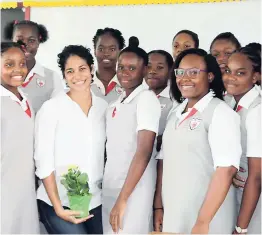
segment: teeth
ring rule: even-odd
[[[81,85],[85,83],[85,81],[78,81],[73,84],[80,85]]]
[[[12,78],[14,79],[21,80],[22,78],[22,76],[13,76]]]
[[[103,62],[110,62],[110,60],[106,59],[104,59]]]
[[[183,87],[181,88],[185,90],[193,88],[193,86],[182,86]]]

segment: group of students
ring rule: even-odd
[[[69,90],[65,92],[57,74],[36,62],[35,57],[39,45],[48,40],[48,32],[44,26],[31,21],[15,21],[6,25],[4,34],[8,42],[1,42],[1,103],[2,107],[1,120],[1,186],[1,233],[39,233],[39,218],[49,234],[83,234],[132,233],[145,234],[152,231],[178,233],[210,233],[261,234],[261,205],[260,201],[261,187],[261,44],[252,43],[243,47],[232,33],[221,33],[212,41],[209,53],[199,47],[198,35],[188,30],[179,31],[172,41],[173,56],[163,50],[154,50],[148,53],[140,47],[137,37],[130,37],[128,47],[121,32],[113,28],[98,29],[93,39],[94,53],[98,69],[94,71],[94,59],[89,49],[79,45],[67,45],[58,56],[58,64]],[[80,211],[71,211],[66,190],[59,180],[70,165],[75,165],[88,174],[91,194],[90,215],[85,218],[79,218]],[[35,173],[40,181],[39,187],[35,188]]]

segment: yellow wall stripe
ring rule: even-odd
[[[77,0],[73,1],[67,0],[68,1],[63,0],[57,1],[46,0],[32,1],[24,0],[22,4],[26,7],[52,7],[73,6],[96,6],[129,5],[135,5],[156,4],[174,4],[195,3],[206,3],[231,2],[246,1],[244,0]],[[0,3],[1,8],[8,8],[15,7],[17,6],[17,2],[7,2],[5,3]]]

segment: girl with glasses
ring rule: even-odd
[[[231,233],[235,222],[235,212],[236,208],[233,188],[231,185],[232,179],[238,168],[241,154],[240,135],[240,119],[222,100],[224,88],[220,69],[214,57],[207,54],[203,49],[190,49],[181,53],[175,61],[175,75],[171,82],[171,93],[174,99],[181,104],[177,108],[170,111],[164,133],[160,156],[163,160],[162,198],[164,207],[163,232],[184,233],[209,233],[226,234]]]

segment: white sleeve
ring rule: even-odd
[[[158,132],[160,116],[161,116],[161,108],[160,103],[158,99],[155,94],[151,91],[145,91],[140,94],[137,105],[137,132],[141,130],[148,130],[156,133],[157,134]]]
[[[36,116],[35,125],[35,151],[34,156],[36,167],[36,175],[41,179],[48,177],[55,169],[54,163],[55,159],[54,155],[55,143],[55,134],[56,130],[57,120],[55,116],[55,107],[53,108],[51,103],[48,101],[43,104],[43,105],[39,111]]]
[[[261,140],[262,142],[261,133],[261,105],[259,105],[249,111],[246,118],[247,141],[247,154],[246,152],[247,157],[262,157],[262,147]]]
[[[58,93],[59,94],[62,90],[64,93],[65,87],[63,84],[63,80],[59,74],[54,71],[53,72],[53,81],[54,87],[53,91],[51,95],[51,98],[55,97]]]
[[[208,138],[212,154],[215,169],[218,167],[226,167],[233,166],[239,169],[240,160],[242,152],[241,143],[240,120],[239,115],[224,103],[220,103],[216,108],[213,115],[211,125],[210,123],[208,134]]]

